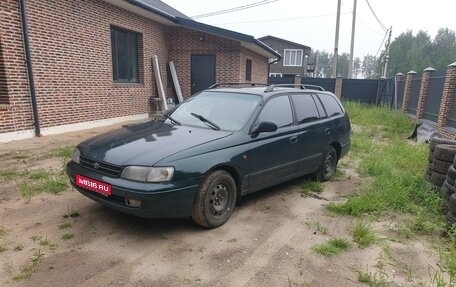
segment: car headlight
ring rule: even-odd
[[[80,154],[81,154],[79,149],[77,148],[75,148],[72,154],[71,160],[74,162],[78,164],[80,163]]]
[[[169,181],[172,179],[174,172],[174,167],[156,167],[134,166],[127,166],[122,170],[121,177],[125,179],[136,181],[147,182],[164,182]]]

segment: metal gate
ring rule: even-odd
[[[383,78],[379,79],[378,86],[376,101],[376,105],[386,106],[392,108],[397,108],[398,104],[397,102],[397,98],[395,96],[395,82],[393,77],[389,78]]]

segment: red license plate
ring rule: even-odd
[[[75,179],[76,185],[82,188],[101,194],[105,196],[111,196],[111,185],[106,183],[102,182],[89,178],[76,174],[76,178]]]

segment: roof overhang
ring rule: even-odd
[[[146,4],[139,1],[133,0],[125,0],[121,1],[117,0],[102,0],[114,6],[119,7],[136,14],[152,20],[160,23],[166,25],[171,25],[175,23],[176,17],[170,14]]]
[[[281,54],[280,54],[259,40],[256,39],[252,36],[236,32],[205,24],[189,19],[172,15],[145,3],[139,0],[126,0],[122,1],[116,0],[102,0],[108,3],[132,12],[136,14],[168,26],[180,26],[206,33],[240,42],[242,47],[263,56],[267,58],[282,58]]]

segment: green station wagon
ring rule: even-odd
[[[77,146],[67,167],[67,173],[73,186],[84,195],[104,205],[122,212],[143,217],[190,217],[198,224],[207,228],[213,228],[224,224],[230,217],[237,201],[244,195],[308,174],[314,174],[322,181],[328,180],[334,174],[339,159],[348,152],[350,145],[350,121],[342,105],[334,95],[319,88],[302,85],[274,85],[261,87],[253,84],[247,87],[238,86],[216,85],[188,99],[165,113],[160,119],[124,127],[87,140]]]

